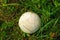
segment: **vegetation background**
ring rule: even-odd
[[[0,0],[0,40],[60,40],[60,0]],[[41,20],[41,26],[39,30],[33,34],[28,34],[21,31],[18,25],[18,21],[21,15],[25,12],[28,12],[26,11],[31,11],[36,13],[40,16]]]

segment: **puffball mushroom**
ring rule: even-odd
[[[23,32],[31,34],[37,31],[40,27],[40,18],[36,13],[30,12],[26,12],[23,14],[22,15],[19,20],[19,26]]]

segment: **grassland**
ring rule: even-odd
[[[60,40],[60,0],[0,0],[0,40]],[[41,19],[41,26],[39,30],[33,34],[29,34],[22,32],[18,25],[18,21],[21,15],[25,12],[28,12],[26,11],[31,11],[37,13]]]

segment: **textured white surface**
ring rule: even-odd
[[[26,12],[20,17],[19,22],[19,26],[23,32],[27,33],[31,33],[30,34],[35,32],[39,29],[40,25],[40,19],[38,15],[32,12]]]

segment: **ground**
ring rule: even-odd
[[[60,40],[60,0],[0,0],[0,40]],[[41,25],[39,29],[39,30],[32,34],[29,34],[22,32],[18,25],[18,21],[21,15],[25,12],[28,12],[26,11],[36,12],[34,13],[38,14],[41,19]]]

